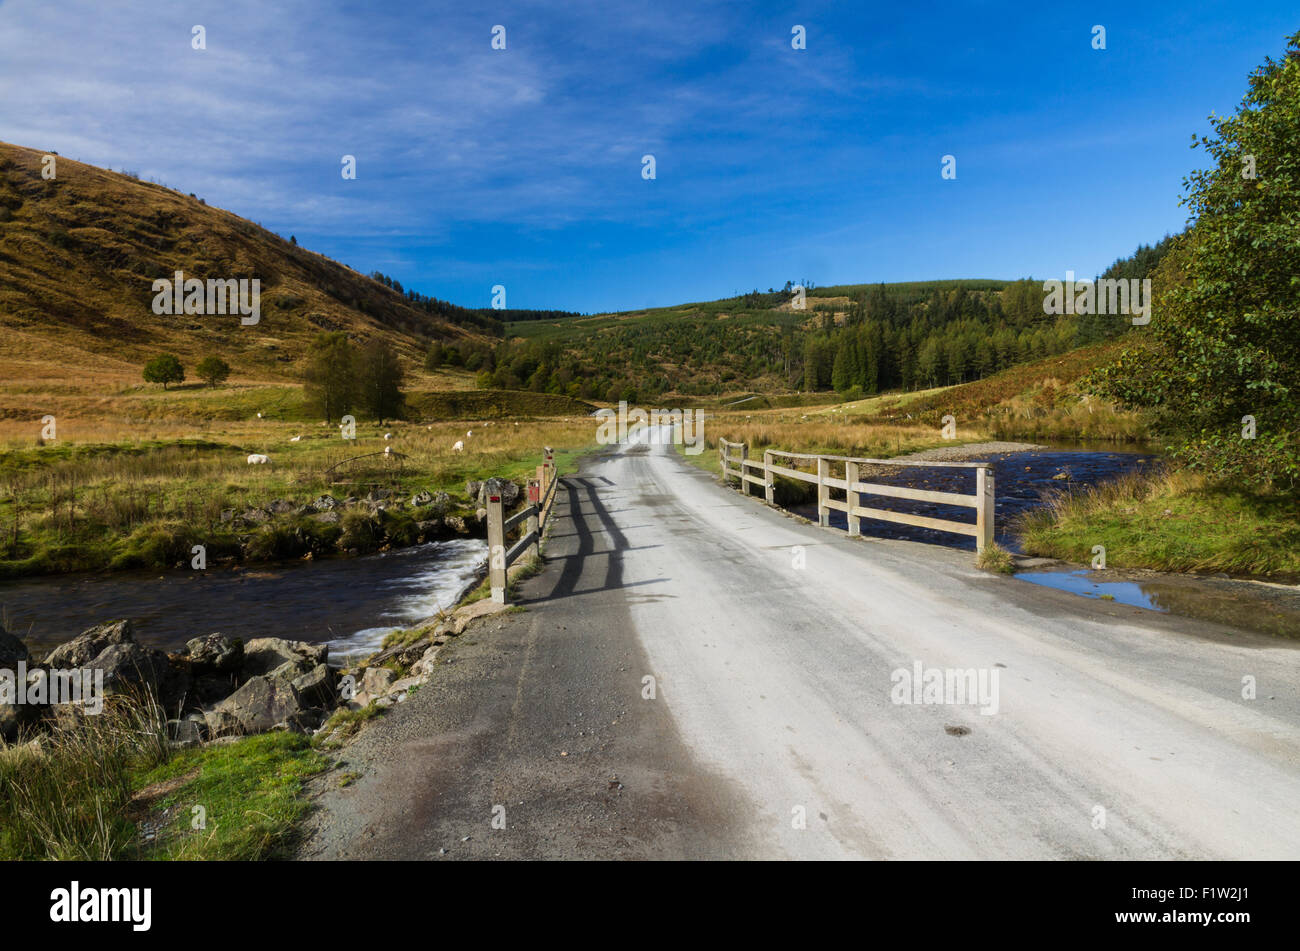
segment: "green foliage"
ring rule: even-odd
[[[143,379],[150,383],[162,383],[165,390],[170,383],[183,382],[185,375],[183,367],[177,357],[172,354],[161,354],[150,359],[143,368]]]
[[[1185,181],[1185,202],[1195,219],[1193,229],[1177,241],[1155,272],[1153,315],[1147,334],[1095,379],[1098,388],[1130,405],[1154,408],[1168,427],[1184,435],[1183,455],[1212,472],[1251,479],[1256,485],[1294,485],[1300,446],[1300,247],[1300,86],[1300,32],[1290,37],[1283,61],[1268,60],[1250,75],[1248,92],[1232,117],[1209,117],[1214,133],[1192,142],[1208,152],[1213,167],[1193,172]],[[1240,435],[1244,416],[1253,416],[1261,442],[1248,448]]]
[[[201,360],[196,367],[196,374],[211,386],[217,385],[224,382],[230,376],[231,368],[227,362],[216,355],[209,355]]]
[[[396,352],[385,340],[374,338],[366,344],[360,355],[358,378],[358,397],[360,405],[368,414],[379,421],[401,416],[404,406],[404,397],[402,389],[404,377]]]
[[[308,368],[305,375],[305,393],[309,409],[329,423],[353,411],[357,395],[357,356],[345,333],[336,331],[319,334],[311,346]]]

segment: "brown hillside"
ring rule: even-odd
[[[208,353],[221,356],[233,366],[236,378],[269,382],[296,379],[309,342],[322,330],[343,330],[358,341],[384,336],[410,360],[420,359],[426,339],[474,336],[466,330],[407,305],[396,292],[341,264],[293,244],[249,221],[174,190],[59,156],[53,181],[41,178],[43,153],[0,142],[0,379],[67,378],[68,373],[136,373],[147,358],[160,352],[175,352],[188,368]],[[198,279],[261,279],[261,314],[259,324],[243,326],[238,315],[155,315],[153,280],[172,277],[176,270]]]

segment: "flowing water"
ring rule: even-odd
[[[1073,450],[1054,448],[994,454],[979,458],[992,464],[995,482],[995,540],[1005,548],[1018,554],[1020,545],[1010,531],[1015,517],[1041,504],[1045,491],[1077,491],[1131,472],[1156,466],[1160,462],[1158,454],[1127,449]],[[970,495],[975,491],[975,469],[958,468],[925,468],[909,466],[888,471],[864,467],[861,481]],[[862,534],[874,537],[930,542],[974,551],[974,537],[871,519],[861,519]],[[877,496],[863,496],[860,505],[955,521],[974,522],[974,508]],[[817,517],[816,502],[794,506],[790,510],[815,521]],[[847,517],[842,511],[830,511],[830,525],[847,531]],[[1067,473],[1069,478],[1056,478]]]
[[[410,625],[451,606],[473,581],[486,556],[486,542],[476,539],[453,539],[357,558],[326,559],[283,566],[182,571],[63,575],[0,583],[0,619],[11,633],[21,637],[36,656],[98,623],[127,617],[134,623],[138,642],[165,650],[178,651],[190,637],[216,631],[243,638],[270,636],[330,644],[332,661],[370,654],[388,632]]]

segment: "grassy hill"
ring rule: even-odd
[[[25,380],[56,392],[97,376],[107,383],[125,371],[139,381],[139,366],[154,353],[173,352],[188,366],[209,353],[223,357],[235,370],[234,380],[269,382],[297,379],[299,362],[311,339],[324,330],[342,330],[358,341],[382,336],[415,364],[429,339],[460,340],[479,336],[474,330],[411,306],[400,294],[342,264],[294,244],[230,212],[207,206],[200,198],[59,156],[54,180],[41,178],[43,153],[0,142],[0,325],[0,381]],[[173,276],[176,271],[201,279],[259,278],[261,282],[261,319],[257,325],[243,326],[238,316],[154,314],[152,281]],[[20,408],[0,405],[0,415]]]

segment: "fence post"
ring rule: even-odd
[[[853,510],[857,505],[858,500],[857,494],[852,487],[859,479],[859,465],[855,462],[845,462],[845,477],[847,486],[846,493],[848,535],[857,536],[861,534],[860,523],[860,517],[853,514]]]
[[[977,470],[976,488],[977,506],[977,534],[976,538],[977,552],[983,552],[994,540],[995,500],[995,484],[994,473],[991,468],[982,467]]]
[[[540,482],[536,480],[531,480],[528,485],[528,499],[535,509],[526,521],[525,533],[536,533],[537,537],[527,550],[526,555],[536,559],[539,555],[541,501],[543,497],[540,492]]]
[[[492,600],[497,603],[506,604],[507,565],[505,560],[506,554],[504,531],[504,508],[500,495],[490,495],[487,502],[487,518],[489,553],[489,582]]]
[[[825,480],[830,476],[830,461],[819,455],[817,459],[818,467],[818,480],[817,485],[819,526],[828,527],[830,510],[826,503],[829,499],[830,489]]]
[[[745,464],[748,459],[748,443],[740,443],[741,452],[740,463],[740,488],[742,494],[749,495],[749,483],[744,479],[748,471]]]
[[[769,451],[764,451],[764,474],[765,480],[764,484],[765,500],[769,505],[775,505],[774,490],[774,476],[771,470],[773,463],[773,454]]]

